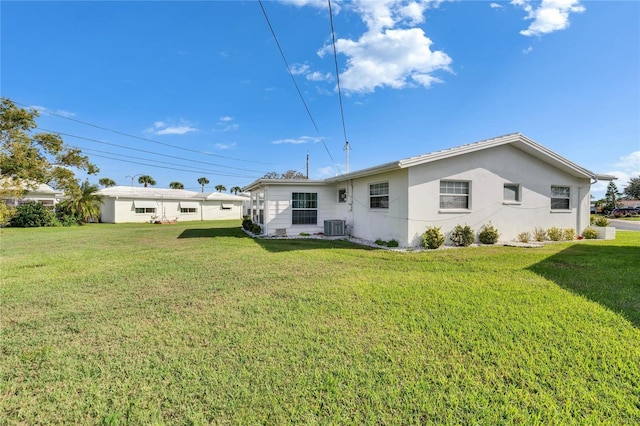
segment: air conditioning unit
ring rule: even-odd
[[[345,220],[324,220],[324,234],[327,236],[345,236]]]

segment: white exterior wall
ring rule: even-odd
[[[285,229],[287,235],[298,235],[302,232],[312,234],[324,231],[324,220],[341,219],[335,216],[337,197],[336,191],[333,187],[325,185],[292,185],[270,185],[264,188],[264,195],[265,199],[263,233],[266,235],[275,235],[277,229]],[[311,193],[317,193],[318,204],[317,225],[292,225],[292,210],[291,206],[292,192]]]
[[[355,237],[374,241],[379,238],[386,241],[395,239],[403,246],[407,246],[407,239],[408,169],[388,172],[351,180],[346,182],[347,190],[347,205],[338,209],[344,211],[348,234]],[[389,209],[369,208],[369,184],[389,182]],[[334,186],[337,198],[337,188],[346,185],[342,182]]]
[[[409,198],[408,245],[417,246],[421,244],[420,236],[428,226],[438,226],[446,236],[455,225],[468,225],[477,233],[483,225],[490,221],[500,232],[500,240],[513,240],[520,232],[531,231],[537,227],[547,229],[553,226],[561,228],[574,228],[579,235],[589,224],[589,179],[573,177],[509,145],[492,148],[409,168],[408,178]],[[470,182],[471,206],[470,211],[460,212],[441,210],[439,206],[440,180],[461,180]],[[550,210],[551,185],[570,186],[570,209],[566,211]],[[504,203],[503,194],[504,183],[520,184],[522,202],[515,204]]]
[[[155,203],[156,213],[135,213],[135,208],[134,199],[120,198],[103,198],[101,217],[101,221],[107,223],[128,223],[135,222],[140,223],[151,222],[155,220],[160,220],[164,217],[169,220],[176,219],[180,222],[189,221],[242,219],[243,201],[229,201],[207,200],[203,202],[202,200],[160,200],[144,199],[143,201],[149,203]],[[196,213],[180,213],[180,202],[194,203],[198,204]],[[232,206],[230,209],[222,209],[222,203]]]

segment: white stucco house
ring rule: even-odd
[[[189,221],[241,219],[243,214],[243,206],[248,197],[216,192],[206,193],[184,190],[144,187],[115,186],[98,190],[98,194],[103,196],[103,202],[100,220],[107,223],[142,222],[152,222],[158,220],[166,220]]]
[[[579,235],[589,225],[590,203],[590,186],[598,180],[613,180],[613,176],[596,174],[566,159],[518,132],[454,148],[400,160],[322,180],[287,180],[259,179],[245,188],[251,195],[251,213],[253,221],[261,225],[265,235],[298,235],[302,233],[341,233],[368,240],[396,240],[404,247],[421,245],[421,236],[428,226],[440,227],[445,236],[457,225],[469,225],[476,231],[489,222],[499,230],[503,241],[515,239],[519,233],[541,227],[574,228]]]
[[[31,202],[38,202],[52,210],[58,202],[62,200],[64,196],[64,192],[53,189],[48,184],[36,184],[33,188],[24,186],[27,191],[25,195],[21,197],[12,197],[3,199],[6,205],[15,206]]]

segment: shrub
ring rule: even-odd
[[[566,240],[571,241],[576,239],[577,234],[574,228],[567,228],[563,230],[563,238]]]
[[[242,227],[246,230],[251,231],[253,227],[253,225],[252,221],[249,217],[245,216],[242,222]]]
[[[530,239],[530,233],[526,231],[517,235],[517,241],[521,242],[522,243],[528,243]]]
[[[253,224],[252,227],[251,231],[254,235],[258,235],[261,234],[262,230],[261,226],[257,224]]]
[[[422,234],[422,243],[425,248],[432,249],[436,249],[443,245],[445,241],[445,237],[440,231],[441,227],[428,227],[425,233]]]
[[[393,239],[389,241],[386,244],[387,247],[392,248],[399,247],[399,242],[397,240]]]
[[[310,234],[305,232],[301,232],[300,231],[299,236],[310,236]]]
[[[538,242],[542,242],[546,240],[547,235],[546,231],[544,229],[536,227],[533,232],[533,236],[534,240]]]
[[[387,244],[387,242],[383,240],[379,239],[378,238],[375,242],[376,245],[383,246]]]
[[[561,241],[563,238],[563,233],[562,229],[556,227],[552,227],[547,230],[547,236],[549,240],[554,241]]]
[[[589,227],[584,230],[582,236],[586,239],[597,239],[598,237],[598,232],[596,229]]]
[[[463,226],[459,225],[456,225],[450,234],[450,238],[454,245],[459,246],[468,246],[472,244],[475,239],[473,231],[468,225]]]
[[[484,244],[493,244],[497,243],[500,234],[496,228],[490,224],[483,225],[478,235],[479,241]]]
[[[597,216],[592,220],[591,224],[597,226],[601,227],[605,227],[609,226],[610,222],[609,221],[606,217],[602,216]]]
[[[18,206],[16,209],[15,215],[11,218],[9,224],[14,227],[47,227],[55,225],[55,214],[38,202],[30,202]]]

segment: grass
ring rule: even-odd
[[[0,360],[0,424],[150,424],[341,424],[431,424],[637,424],[640,420],[640,247],[637,233],[618,231],[616,240],[549,244],[542,248],[477,247],[404,254],[358,247],[347,242],[304,240],[252,240],[244,235],[237,222],[202,222],[164,226],[144,224],[90,225],[75,228],[1,229],[2,261]]]

